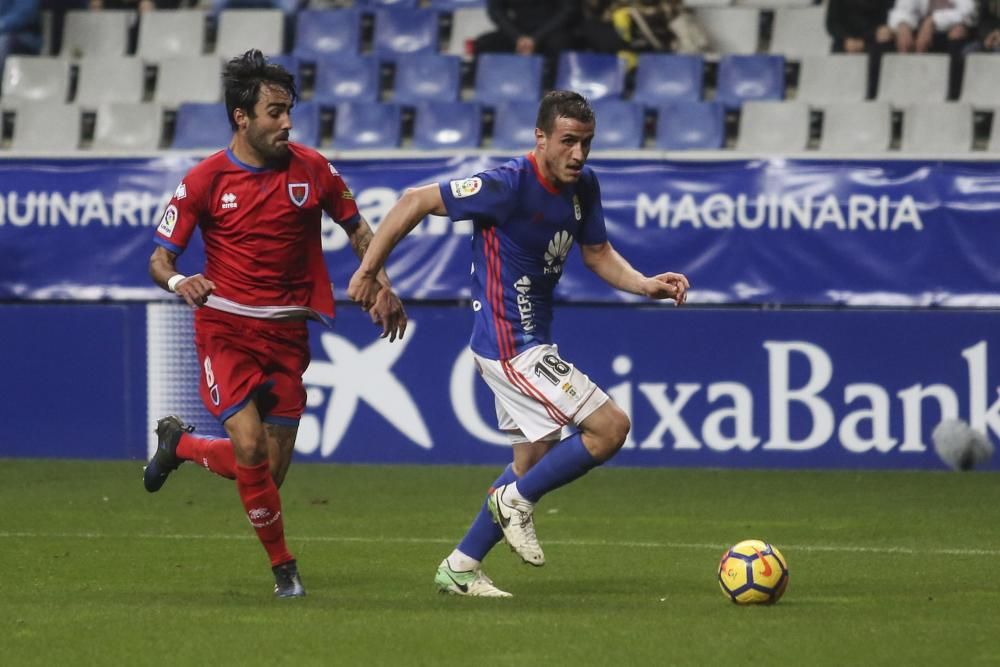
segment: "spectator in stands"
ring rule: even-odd
[[[869,58],[868,97],[874,97],[876,91],[882,54],[894,50],[893,32],[888,26],[888,15],[894,4],[894,0],[829,0],[826,17],[826,28],[832,39],[832,52],[837,53],[867,53]]]
[[[572,0],[487,0],[488,15],[496,27],[496,31],[483,34],[476,38],[474,47],[476,53],[493,52],[512,52],[523,55],[541,54],[555,59],[560,52],[571,48],[572,43],[570,27],[576,16],[577,3]]]
[[[980,0],[977,39],[971,50],[995,52],[1000,52],[1000,0]]]
[[[38,54],[42,46],[40,20],[40,0],[0,0],[0,72],[2,72],[6,57],[11,54]]]
[[[708,49],[708,38],[703,28],[691,12],[683,6],[683,0],[590,0],[584,3],[584,16],[580,26],[580,39],[584,48],[605,53],[617,53],[634,63],[636,53],[657,51],[662,52],[697,53]]]
[[[963,51],[972,38],[972,30],[976,21],[976,9],[975,0],[897,0],[889,15],[889,26],[895,33],[897,51],[901,53],[918,53],[937,52],[948,53],[951,57],[949,99],[957,98],[961,81]]]

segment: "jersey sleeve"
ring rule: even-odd
[[[578,242],[583,245],[599,245],[607,241],[607,233],[602,205],[600,189],[596,175],[591,171],[585,180],[581,180],[583,186],[580,191],[583,214]]]
[[[510,181],[510,170],[491,169],[480,173],[470,178],[439,182],[439,187],[443,201],[449,217],[453,220],[466,220],[470,219],[499,225],[503,224],[512,205],[513,185]]]
[[[207,187],[189,173],[177,187],[161,218],[156,231],[155,242],[178,255],[184,252],[194,231],[206,210],[204,203],[207,197]]]
[[[322,207],[331,217],[336,222],[348,231],[353,230],[360,223],[360,215],[353,194],[335,167],[327,162],[327,169],[323,172],[321,179],[323,190],[321,201]]]

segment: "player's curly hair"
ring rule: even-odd
[[[588,101],[582,96],[576,92],[563,90],[556,90],[548,93],[544,96],[540,104],[536,121],[536,127],[542,130],[545,135],[549,135],[554,128],[556,120],[560,117],[564,117],[576,120],[582,123],[590,123],[595,122],[594,113]]]
[[[223,80],[226,109],[231,127],[234,131],[238,128],[234,118],[234,111],[238,108],[244,110],[250,118],[256,118],[254,110],[259,98],[261,84],[277,86],[288,92],[294,105],[298,97],[293,75],[279,65],[268,62],[260,50],[252,49],[228,61],[223,72]]]

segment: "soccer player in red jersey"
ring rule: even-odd
[[[290,142],[291,112],[297,96],[293,76],[280,66],[268,63],[258,49],[229,61],[224,72],[225,104],[234,135],[228,148],[205,159],[183,178],[159,223],[149,269],[153,282],[183,298],[195,310],[195,342],[201,368],[200,396],[209,411],[222,422],[229,439],[198,438],[176,415],[163,418],[157,422],[158,449],[144,471],[145,489],[158,492],[169,474],[186,459],[196,461],[223,477],[234,479],[248,518],[270,558],[278,598],[305,595],[295,561],[285,543],[279,488],[287,472],[306,395],[301,378],[310,360],[306,319],[329,323],[334,314],[334,299],[321,248],[321,218],[324,210],[345,229],[358,259],[364,255],[373,233],[359,212],[351,193],[334,167],[318,151]],[[383,288],[370,315],[390,341],[403,336],[408,320],[384,270],[377,279]],[[176,258],[184,251],[196,227],[200,227],[206,254],[205,272],[186,277],[176,270]]]

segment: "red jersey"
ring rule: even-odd
[[[201,228],[207,258],[203,274],[217,286],[206,306],[251,317],[272,318],[303,314],[323,320],[333,316],[334,305],[333,294],[321,247],[321,219],[324,210],[350,234],[361,221],[353,196],[337,171],[320,153],[298,144],[289,143],[290,159],[280,168],[257,168],[240,162],[229,149],[213,154],[191,170],[177,188],[157,228],[155,242],[179,255],[185,250],[196,226]]]

